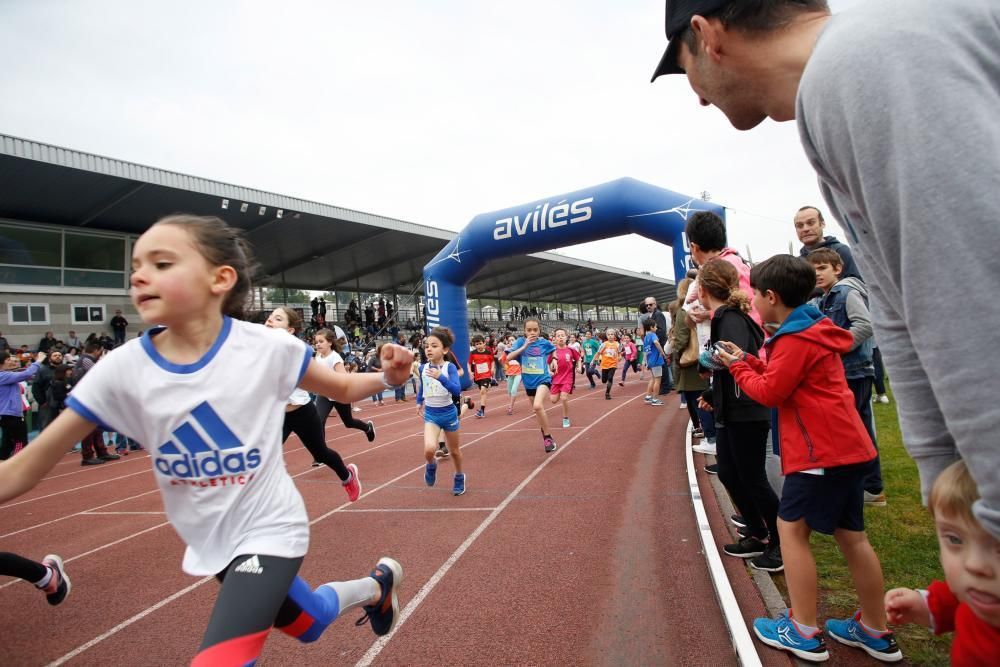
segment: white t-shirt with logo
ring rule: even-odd
[[[163,329],[158,327],[114,350],[92,368],[67,400],[67,406],[85,418],[135,439],[149,451],[168,519],[187,546],[182,565],[184,572],[198,576],[215,574],[225,569],[235,557],[250,553],[292,558],[306,555],[310,534],[304,503],[285,467],[281,439],[285,403],[311,363],[312,349],[286,332],[225,317],[218,339],[200,361],[187,365],[172,364],[160,355],[151,342]],[[122,382],[125,377],[141,378],[136,382]]]

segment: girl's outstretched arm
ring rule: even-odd
[[[330,398],[339,402],[348,403],[368,397],[384,389],[383,376],[388,383],[399,386],[405,383],[409,378],[413,356],[411,352],[397,345],[387,344],[382,347],[381,359],[383,373],[338,373],[314,360],[310,362],[299,384],[305,390]]]
[[[53,468],[74,445],[94,430],[96,424],[87,420],[71,409],[62,412],[43,432],[17,455],[0,463],[0,503],[6,502],[23,494],[35,486],[49,470]]]

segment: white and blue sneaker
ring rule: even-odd
[[[795,623],[790,618],[787,610],[776,619],[762,618],[755,619],[753,623],[753,630],[758,639],[767,645],[778,649],[788,651],[800,659],[812,662],[821,662],[829,659],[829,655],[822,633],[818,628],[811,636],[806,636],[800,633]]]
[[[897,645],[894,635],[891,631],[885,631],[873,636],[860,622],[861,612],[859,611],[851,618],[843,620],[831,619],[826,622],[825,629],[828,634],[840,643],[862,649],[872,657],[885,662],[896,662],[901,660],[903,656]]]
[[[466,477],[464,473],[455,473],[454,477],[453,490],[453,495],[458,496],[465,494],[466,487],[465,483],[466,481]]]
[[[570,426],[570,422],[569,418],[563,418],[562,423],[562,427],[565,428],[569,428]]]
[[[427,463],[425,466],[425,472],[424,479],[427,486],[433,487],[436,481],[437,463]]]
[[[644,401],[648,403],[652,401],[653,399],[654,398],[650,395],[648,394],[644,396]]]

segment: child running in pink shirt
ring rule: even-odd
[[[563,414],[562,428],[569,428],[570,424],[568,404],[570,396],[573,392],[575,376],[580,364],[581,356],[580,352],[567,345],[567,333],[565,329],[559,328],[554,331],[554,340],[557,348],[551,354],[551,367],[553,375],[551,393],[551,400],[553,404],[561,401]]]

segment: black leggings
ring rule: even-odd
[[[22,447],[27,444],[27,429],[24,417],[8,415],[4,415],[0,417],[0,427],[3,431],[2,443],[0,441],[0,460],[5,460],[12,456],[18,446]]]
[[[324,426],[317,413],[316,407],[310,402],[292,411],[285,413],[283,427],[282,442],[284,442],[293,431],[298,436],[315,461],[325,464],[333,470],[343,482],[348,482],[350,474],[339,454],[326,446]]]
[[[601,374],[602,384],[606,384],[606,394],[610,394],[614,381],[615,374],[617,370],[614,366],[613,368],[602,369]]]
[[[351,405],[334,401],[322,396],[317,396],[315,400],[316,409],[321,424],[325,425],[327,419],[332,409],[335,409],[345,427],[360,430],[367,433],[368,429],[368,423],[355,418],[352,409]]]
[[[752,536],[762,539],[769,537],[772,545],[778,544],[777,515],[779,501],[767,478],[765,467],[766,443],[771,424],[767,421],[737,422],[727,421],[724,427],[717,426],[717,454],[719,478],[730,495],[737,510],[745,520]]]
[[[0,576],[10,576],[19,578],[32,583],[39,582],[46,576],[48,569],[40,563],[9,552],[0,552]]]
[[[314,592],[297,574],[304,558],[285,558],[261,555],[240,555],[215,577],[222,583],[199,652],[191,663],[193,667],[254,664],[272,626],[305,643],[315,641],[339,613],[339,602],[333,590],[322,586]]]

